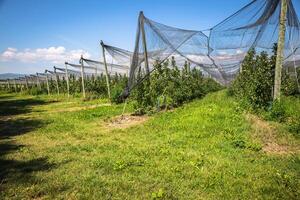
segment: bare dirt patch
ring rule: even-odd
[[[299,149],[292,146],[288,144],[280,144],[278,143],[278,139],[276,136],[277,132],[276,128],[266,121],[263,120],[256,116],[251,114],[246,114],[246,118],[251,124],[251,125],[253,132],[252,136],[259,139],[262,142],[263,146],[262,150],[267,153],[270,154],[278,154],[280,155],[294,153],[299,151]]]
[[[149,119],[149,116],[144,116],[146,115],[140,116],[128,115],[124,115],[122,116],[118,116],[107,120],[106,126],[110,128],[117,129],[124,129],[141,124],[145,122]]]

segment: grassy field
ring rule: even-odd
[[[233,99],[227,96],[225,91],[207,95],[203,100],[197,100],[171,111],[163,112],[147,117],[132,119],[127,125],[114,119],[122,113],[123,105],[109,105],[106,100],[96,100],[84,102],[79,99],[67,100],[63,97],[50,98],[46,96],[35,97],[4,94],[0,95],[0,199],[193,199],[300,199],[300,140],[298,136],[289,132],[284,125],[273,122],[267,122],[251,114],[244,112]],[[294,107],[300,109],[299,101]],[[132,111],[130,104],[126,111]]]

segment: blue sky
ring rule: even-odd
[[[134,49],[133,48],[139,11],[143,10],[146,17],[151,19],[168,25],[186,29],[201,30],[210,28],[218,23],[251,1],[249,0],[228,0],[224,1],[218,0],[0,0],[0,73],[12,72],[19,73],[33,73],[42,71],[46,68],[52,68],[53,65],[62,66],[64,60],[78,63],[78,56],[83,53],[93,59],[100,59],[101,52],[99,47],[99,43],[101,39],[106,43],[111,45],[130,50]]]

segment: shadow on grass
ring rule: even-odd
[[[70,161],[66,161],[58,163],[49,162],[48,157],[44,157],[29,159],[16,159],[4,156],[17,151],[23,151],[23,148],[26,149],[26,146],[14,144],[10,139],[10,142],[0,143],[0,199],[4,199],[9,198],[13,196],[17,196],[21,199],[28,198],[29,194],[31,199],[39,199],[43,196],[54,191],[59,192],[69,189],[66,185],[51,185],[46,188],[40,187],[36,190],[27,192],[26,188],[31,188],[36,185],[42,184],[45,180],[41,176],[37,176],[36,173],[42,172],[46,173],[60,166],[69,162]],[[42,175],[44,178],[45,174]]]
[[[16,115],[31,112],[32,106],[39,105],[43,105],[52,102],[47,102],[42,100],[28,99],[19,100],[9,99],[1,99],[0,108],[0,131],[0,191],[3,191],[3,195],[6,195],[5,191],[15,188],[19,185],[33,185],[41,181],[33,174],[36,172],[47,171],[57,167],[57,164],[49,162],[47,157],[33,158],[29,154],[27,159],[22,151],[26,150],[26,146],[22,145],[16,143],[15,136],[23,135],[40,128],[47,124],[47,122],[37,119],[14,117]],[[22,152],[22,157],[14,157],[13,154],[17,152]]]
[[[22,135],[41,127],[47,123],[40,120],[33,119],[29,119],[25,118],[27,119],[14,119],[0,120],[0,139],[6,139],[10,138],[14,136]]]
[[[49,170],[56,165],[48,162],[47,158],[40,158],[28,160],[24,159],[17,159],[8,155],[17,152],[22,151],[23,148],[26,149],[24,145],[17,144],[14,137],[16,136],[25,134],[38,128],[42,128],[41,127],[46,124],[40,120],[28,119],[19,119],[18,118],[14,119],[0,120],[0,190],[6,191],[6,187],[13,185],[17,185],[25,183],[30,183],[35,182],[32,180],[37,180],[32,176],[32,172]]]
[[[14,99],[10,100],[6,99],[6,100],[0,102],[0,139],[4,139],[11,138],[11,137],[21,135],[42,127],[45,123],[43,121],[35,119],[14,117],[14,116],[31,112],[32,108],[32,106],[38,105],[42,105],[46,104],[51,103],[43,100],[31,99],[22,99],[18,100]]]
[[[29,183],[36,178],[32,176],[33,171],[34,172],[41,171],[46,171],[56,167],[57,165],[53,163],[49,163],[47,158],[36,158],[38,159],[26,160],[27,161],[20,160],[0,159],[0,179],[3,185],[4,184],[8,183],[13,184],[20,184],[28,182]]]
[[[40,105],[44,105],[52,102],[36,99],[20,99],[16,100],[16,99],[11,100],[7,99],[8,100],[1,100],[0,109],[0,116],[10,116],[14,115],[23,114],[27,113],[31,111],[32,106]]]
[[[1,96],[0,97],[0,101],[3,99],[9,99],[13,97],[13,95],[3,95]],[[0,95],[1,95],[1,94],[0,93]]]

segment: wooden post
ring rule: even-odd
[[[22,80],[19,80],[20,92],[23,92],[23,85],[21,81]]]
[[[274,92],[274,100],[280,100],[281,86],[282,67],[283,55],[284,57],[283,53],[285,42],[286,23],[287,19],[287,0],[281,0],[281,6],[280,21],[279,32],[278,43],[277,54],[275,72]]]
[[[97,77],[98,69],[97,65],[95,65],[95,77]]]
[[[56,82],[57,94],[59,95],[60,94],[59,89],[58,77],[56,72],[56,68],[54,67],[55,78]]]
[[[36,73],[37,83],[39,91],[40,89],[41,91],[41,86],[38,73]]]
[[[191,70],[190,68],[191,64],[190,62],[187,62],[187,73],[190,74]]]
[[[48,95],[50,95],[49,81],[48,79],[47,70],[45,71],[46,77],[46,82]]]
[[[293,59],[294,67],[294,71],[296,82],[298,87],[298,91],[300,94],[300,85],[299,84],[297,71],[296,64],[295,53],[293,53]],[[293,52],[294,50],[294,48],[292,47]]]
[[[69,63],[65,62],[65,68],[66,72],[65,70],[66,77],[67,87],[68,99],[70,97],[69,86],[69,78],[67,64]]]
[[[149,66],[148,58],[147,49],[146,39],[144,25],[144,16],[142,11],[140,12],[139,21],[141,29],[142,37],[142,38],[144,53],[144,61],[147,75],[151,74],[150,73]]]
[[[16,80],[14,78],[14,87],[16,93],[17,91]]]
[[[10,84],[9,79],[7,79],[8,89],[10,89]]]
[[[36,78],[35,75],[32,75],[32,78],[35,83],[35,86],[38,87],[38,83]]]
[[[110,86],[110,78],[108,72],[106,59],[105,54],[105,50],[103,40],[102,42],[102,39],[100,43],[102,47],[102,51],[104,64],[106,76],[106,80],[108,93],[109,100],[111,101],[111,97]]]
[[[86,98],[85,90],[84,75],[84,69],[83,60],[83,56],[81,55],[80,63],[81,65],[81,71],[82,85],[83,98]]]
[[[29,88],[28,87],[28,83],[27,76],[25,76],[25,84],[27,91]]]

